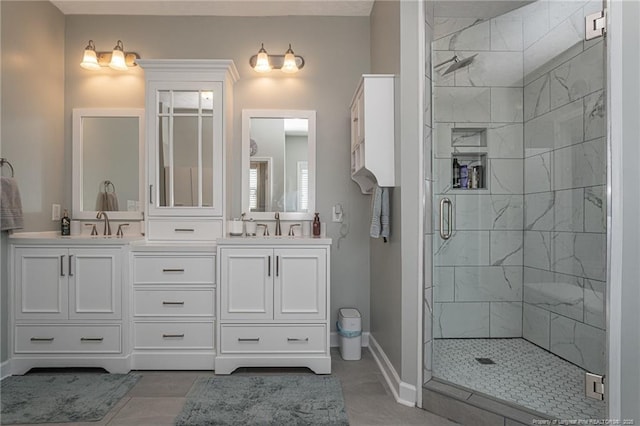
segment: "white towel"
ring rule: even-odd
[[[382,236],[385,243],[390,234],[390,216],[389,193],[388,188],[383,188],[376,186],[374,190],[372,202],[372,212],[370,232],[370,236],[373,238],[378,238]]]
[[[18,185],[15,179],[8,177],[1,177],[0,184],[0,230],[23,229],[23,217],[21,201]]]

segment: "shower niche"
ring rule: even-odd
[[[453,128],[451,131],[451,145],[453,149],[451,165],[452,188],[456,190],[475,190],[488,189],[487,178],[487,128]]]

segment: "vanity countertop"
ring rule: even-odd
[[[288,236],[257,236],[253,237],[241,236],[236,237],[228,236],[230,237],[218,238],[217,242],[218,245],[287,245],[330,245],[332,241],[331,238],[296,237]]]
[[[145,236],[139,235],[127,235],[120,237],[114,235],[110,236],[104,236],[100,235],[96,236],[87,235],[63,236],[57,231],[43,231],[41,232],[19,232],[11,234],[9,238],[12,243],[19,244],[39,244],[62,245],[125,245],[138,240],[143,240]]]

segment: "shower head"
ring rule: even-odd
[[[457,55],[454,56],[451,60],[446,62],[454,61],[454,63],[447,68],[442,75],[443,76],[455,71],[466,66],[470,65],[473,61],[477,54],[473,55],[463,59],[459,59]]]

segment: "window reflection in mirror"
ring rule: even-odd
[[[192,207],[211,207],[213,203],[213,143],[213,92],[204,90],[158,91],[159,107],[159,154],[158,158],[160,174],[159,184],[160,188],[159,206]]]
[[[109,211],[109,218],[138,220],[142,217],[143,206],[141,202],[143,181],[142,176],[143,170],[141,166],[144,140],[143,109],[125,108],[120,109],[112,108],[74,108],[73,113],[73,176],[72,183],[73,205],[73,217],[80,219],[94,219],[98,210]]]
[[[281,213],[280,217],[284,220],[312,220],[315,207],[315,135],[316,124],[314,110],[262,110],[244,109],[242,117],[242,211],[255,219],[273,219],[275,212]]]

